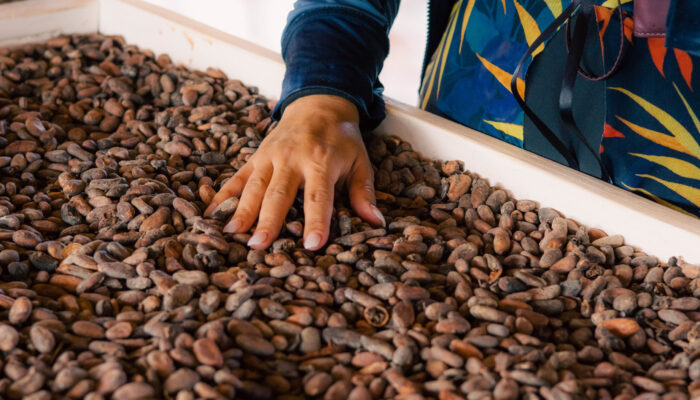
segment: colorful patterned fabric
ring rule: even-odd
[[[700,75],[693,72],[693,65],[700,65],[700,57],[693,56],[682,50],[665,48],[664,38],[640,38],[631,36],[628,32],[625,39],[632,42],[627,56],[629,61],[622,72],[606,80],[607,98],[606,122],[600,150],[604,161],[611,167],[619,185],[670,207],[700,216],[700,110],[700,94],[695,88],[700,89]],[[610,44],[608,31],[619,28],[619,21],[605,13],[598,13],[604,16],[603,26],[608,25],[603,46]],[[625,26],[632,26],[632,20],[628,16]]]
[[[641,38],[632,36],[633,24],[632,0],[622,0],[624,13],[623,19],[625,40],[630,44],[620,71],[605,81],[605,122],[597,136],[599,142],[590,144],[600,147],[601,157],[612,173],[615,184],[675,209],[700,217],[700,92],[700,79],[693,69],[694,65],[700,65],[700,55],[677,48],[666,48],[665,38]],[[427,66],[421,88],[421,107],[449,118],[522,148],[530,133],[523,130],[523,112],[510,92],[511,73],[526,50],[547,26],[570,4],[570,0],[460,0],[454,6],[449,24],[438,47]],[[614,62],[620,42],[620,21],[615,10],[619,0],[600,0],[596,9],[600,38],[599,49],[608,69]],[[676,39],[682,31],[685,43],[697,43],[700,39],[700,29],[691,30],[689,24],[679,25],[671,27]],[[670,15],[682,15],[698,5],[678,0],[672,2]],[[520,92],[525,94],[526,79],[518,84]],[[535,51],[533,58],[543,51],[546,44]]]

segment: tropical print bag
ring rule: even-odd
[[[576,26],[555,26],[553,38],[533,47],[554,21],[570,8],[572,0],[462,0],[455,3],[448,27],[426,69],[421,87],[421,107],[508,142],[564,163],[564,159],[543,137],[543,133],[527,117],[511,92],[515,89],[581,161],[580,170],[601,177],[603,169],[608,172],[612,183],[682,212],[700,217],[700,79],[694,67],[700,64],[700,2],[692,0],[599,0],[593,6],[594,15],[573,97],[575,122],[594,154],[566,129],[561,119],[558,104],[567,55],[576,47],[567,42]],[[529,48],[532,54],[523,61],[522,68],[528,71],[526,77],[513,75],[520,60]],[[604,79],[590,80],[582,75],[591,75]]]

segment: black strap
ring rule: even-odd
[[[578,68],[582,57],[589,26],[595,19],[594,10],[592,0],[580,0],[580,5],[578,15],[578,20],[574,29],[572,40],[572,45],[568,55],[559,100],[560,114],[566,126],[584,145],[588,151],[592,154],[599,165],[601,172],[601,179],[613,183],[611,176],[607,168],[600,158],[598,151],[594,150],[576,124],[573,113],[573,103],[575,83],[578,75]]]
[[[624,28],[624,17],[621,2],[621,0],[618,0],[618,4],[615,10],[616,10],[620,21],[619,38],[619,49],[615,60],[612,66],[608,71],[601,75],[596,75],[588,72],[579,65],[578,74],[591,81],[599,81],[604,80],[614,75],[618,71],[627,52],[628,48],[628,43],[625,39]],[[567,20],[566,25],[566,42],[565,40],[567,54],[571,46],[570,29],[570,20]]]
[[[511,83],[511,92],[525,113],[532,121],[538,129],[554,147],[566,160],[568,166],[575,169],[579,170],[579,163],[572,149],[566,146],[554,133],[534,112],[526,103],[518,91],[517,82],[525,63],[536,49],[547,40],[549,40],[561,25],[571,16],[578,6],[576,2],[572,2],[535,40],[519,61],[512,76]]]
[[[523,68],[524,64],[536,49],[553,35],[562,24],[572,17],[574,13],[578,11],[579,18],[574,29],[571,48],[568,55],[559,100],[560,114],[566,128],[574,133],[596,160],[600,168],[602,179],[612,183],[611,175],[599,155],[591,146],[578,128],[573,115],[573,106],[574,88],[580,62],[582,57],[589,24],[595,20],[593,4],[591,0],[574,0],[541,34],[530,46],[517,65],[511,80],[511,90],[516,100],[520,105],[525,113],[533,122],[538,129],[553,146],[566,160],[569,167],[579,170],[579,161],[573,149],[562,142],[557,136],[535,113],[526,103],[517,90],[517,81]]]

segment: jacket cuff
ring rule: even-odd
[[[384,103],[381,95],[383,88],[378,79],[378,75],[388,51],[388,39],[384,27],[367,19],[360,13],[348,12],[344,9],[325,8],[320,10],[303,14],[291,21],[285,30],[283,37],[283,55],[286,65],[286,70],[280,100],[273,111],[273,118],[280,120],[286,106],[298,98],[313,94],[328,94],[340,96],[356,104],[360,117],[360,128],[364,131],[374,129],[385,116]]]
[[[377,104],[378,109],[371,112],[368,111],[364,103],[348,93],[333,87],[323,86],[310,86],[301,88],[294,92],[288,94],[278,102],[272,112],[272,119],[279,121],[286,107],[294,101],[302,97],[319,94],[330,95],[341,97],[353,103],[357,108],[360,119],[360,129],[364,132],[370,131],[380,124],[386,115],[382,98],[377,99],[382,104]]]

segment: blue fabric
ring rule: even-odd
[[[690,51],[698,37],[697,21],[699,12],[692,13],[694,7],[700,8],[700,0],[691,0],[694,5],[678,0],[673,3],[675,12],[667,41],[680,40],[689,51],[664,46],[664,38],[633,38],[633,11],[631,2],[623,7],[624,37],[620,37],[620,16],[609,7],[596,6],[597,29],[590,32],[585,48],[593,57],[588,61],[605,58],[602,72],[615,63],[621,39],[627,41],[629,49],[619,71],[599,84],[587,82],[576,85],[574,104],[581,112],[575,113],[578,127],[586,126],[585,134],[590,145],[598,150],[616,185],[647,197],[676,210],[700,217],[700,126],[698,122],[700,74],[694,71],[700,60]],[[533,145],[532,139],[542,136],[535,130],[526,131],[522,111],[510,92],[511,73],[526,50],[572,0],[529,0],[479,1],[459,0],[454,6],[451,19],[439,45],[426,69],[421,89],[421,107],[500,139],[549,158],[554,151],[540,140]],[[574,149],[579,159],[590,154],[562,125],[558,100],[566,56],[565,50],[556,61],[547,55],[553,43],[548,42],[534,58],[547,57],[547,63],[539,65],[540,80],[536,86],[534,77],[529,71],[521,86],[530,89],[526,98],[531,105],[536,90],[534,100],[552,107],[540,109],[540,116],[549,115],[548,124],[561,135],[577,144]],[[541,92],[537,86],[546,85],[551,90]],[[556,44],[564,50],[563,40]],[[600,5],[606,0],[596,0]]]
[[[666,47],[682,49],[690,53],[695,56],[700,56],[700,1],[696,0],[672,0],[669,9],[667,20],[667,28]]]
[[[357,105],[361,120],[360,125],[363,130],[369,130],[377,126],[386,115],[382,96],[383,88],[378,77],[389,50],[388,32],[398,11],[400,0],[301,0],[296,2],[282,37],[282,56],[287,66],[280,99],[273,112],[273,118],[279,119],[287,105],[299,97],[314,94],[331,94],[345,98]]]
[[[493,73],[497,70],[513,71],[519,60],[528,48],[523,30],[512,28],[520,24],[519,15],[513,2],[488,1],[472,2],[459,0],[455,3],[449,25],[444,31],[441,42],[427,65],[420,92],[420,107],[505,141],[519,147],[523,146],[522,134],[523,112],[509,90],[510,79],[506,82],[499,81],[499,77]],[[535,20],[542,20],[543,27],[555,18],[542,0],[522,0],[523,4],[529,5]],[[493,65],[490,70],[483,65]]]

